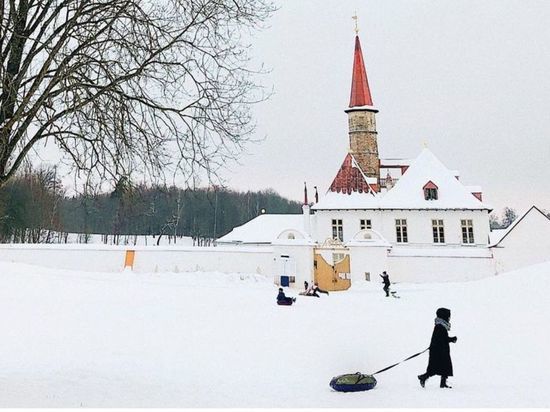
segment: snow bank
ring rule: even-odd
[[[381,284],[375,283],[318,298],[300,296],[293,307],[280,307],[275,304],[276,287],[267,279],[256,274],[186,273],[108,273],[67,271],[0,261],[0,320],[4,331],[0,344],[0,407],[424,407],[550,407],[550,352],[546,325],[550,306],[550,262],[483,280],[464,283],[394,285],[402,299],[385,298]],[[452,310],[452,334],[459,337],[451,349],[455,370],[451,390],[439,390],[437,378],[429,380],[425,389],[419,387],[416,376],[426,369],[427,355],[421,356],[377,376],[378,386],[372,391],[352,394],[334,393],[327,384],[334,375],[359,371],[371,373],[428,347],[435,310],[442,305]]]

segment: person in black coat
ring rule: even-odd
[[[290,297],[286,297],[282,288],[279,288],[279,292],[277,296],[277,304],[282,305],[292,305],[292,303],[296,301],[296,298]]]
[[[449,342],[457,342],[457,337],[449,337],[448,333],[451,328],[450,320],[451,314],[451,310],[444,308],[439,308],[436,313],[435,324],[429,349],[429,361],[426,373],[418,376],[421,386],[424,387],[427,379],[432,376],[437,375],[441,375],[440,388],[451,388],[447,383],[447,378],[453,375],[453,368],[450,353]]]
[[[383,271],[380,275],[382,277],[384,285],[383,290],[385,291],[386,295],[386,297],[389,297],[390,283],[389,275],[385,272],[387,271]]]

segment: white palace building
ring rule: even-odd
[[[301,288],[304,280],[318,282],[320,287],[330,290],[344,290],[357,282],[380,281],[378,274],[386,269],[393,280],[410,282],[470,280],[488,276],[523,265],[550,260],[550,220],[534,206],[519,221],[525,234],[544,231],[542,244],[526,249],[522,238],[514,239],[522,234],[511,234],[512,227],[502,238],[503,243],[508,236],[509,248],[491,237],[489,222],[490,206],[484,203],[481,187],[463,185],[458,171],[448,169],[427,147],[414,159],[396,159],[379,157],[375,116],[378,111],[373,104],[359,39],[356,35],[350,103],[346,111],[349,122],[349,150],[328,191],[321,199],[315,192],[315,202],[309,203],[305,187],[303,215],[260,215],[217,240],[217,245],[238,248],[253,247],[271,251],[272,266],[265,271],[272,273],[277,284]]]

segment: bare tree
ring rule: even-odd
[[[211,179],[227,160],[236,158],[250,138],[253,127],[249,105],[263,98],[258,92],[262,90],[255,84],[244,38],[263,23],[274,10],[272,0],[0,0],[0,80],[2,87],[0,98],[0,187],[13,176],[33,148],[39,150],[37,143],[53,141],[65,154],[69,162],[77,171],[94,172],[101,178],[114,178],[138,171],[155,180],[177,170],[190,181],[199,173],[205,172]]]

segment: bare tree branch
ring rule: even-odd
[[[254,79],[255,71],[249,67],[248,47],[243,41],[243,31],[258,29],[274,10],[272,0],[1,0],[0,5],[0,159],[0,187],[11,178],[40,141],[54,141],[75,169],[103,177],[121,177],[139,171],[154,180],[162,177],[168,170],[177,171],[190,182],[203,172],[212,180],[227,162],[238,157],[254,130],[249,106],[264,98]]]

